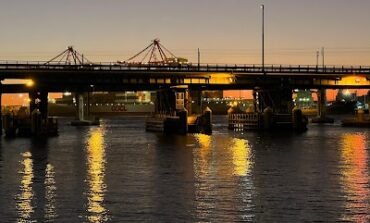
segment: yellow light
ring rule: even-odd
[[[104,138],[105,132],[103,128],[98,128],[91,130],[90,135],[87,141],[88,169],[88,176],[87,181],[89,186],[87,210],[89,214],[88,218],[89,222],[100,222],[107,221],[108,216],[107,215],[108,210],[105,208],[104,204],[106,185],[104,180],[105,174],[105,145]]]
[[[344,194],[351,202],[346,203],[345,209],[349,210],[357,210],[366,213],[370,208],[370,204],[367,202],[370,195],[368,188],[367,188],[369,176],[368,169],[369,157],[367,151],[368,147],[367,143],[369,139],[366,133],[346,133],[341,136],[339,151],[341,156],[339,162],[342,164],[338,170],[338,174],[340,174],[340,185],[342,185],[342,191],[346,194]],[[341,218],[346,221],[357,222],[369,222],[360,215],[345,215]]]
[[[350,91],[347,89],[344,94],[348,96],[349,94],[350,96]]]
[[[247,141],[243,139],[234,139],[232,148],[233,156],[234,171],[234,175],[239,176],[245,176],[249,173],[251,162],[251,157],[250,148]]]
[[[30,87],[34,86],[34,81],[32,80],[28,80],[26,83],[27,88],[28,87]]]
[[[17,210],[19,214],[19,217],[18,222],[26,222],[30,220],[31,216],[31,215],[34,211],[34,207],[32,203],[32,202],[34,195],[33,188],[32,188],[34,176],[33,169],[33,163],[32,156],[30,152],[26,152],[22,154],[23,158],[22,162],[23,168],[21,172],[20,173],[22,174],[22,178],[20,188],[20,192],[21,193],[16,196],[17,204]]]

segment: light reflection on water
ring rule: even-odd
[[[53,165],[49,164],[47,164],[46,169],[44,185],[45,185],[45,196],[46,200],[45,209],[45,219],[49,221],[53,220],[57,217],[56,212],[55,202],[56,196],[56,189],[55,174]]]
[[[34,208],[32,204],[32,199],[34,195],[34,193],[32,187],[34,175],[33,170],[33,161],[31,158],[31,153],[29,152],[24,152],[26,153],[22,153],[23,160],[21,162],[23,166],[23,170],[20,173],[22,174],[22,178],[20,188],[20,192],[21,193],[16,196],[17,202],[17,208],[19,215],[17,222],[27,222],[31,219],[31,215],[34,211]]]
[[[370,180],[370,175],[368,167],[370,161],[366,150],[367,148],[367,139],[365,134],[358,133],[356,134],[351,134],[347,133],[342,135],[341,142],[342,146],[341,151],[342,164],[343,188],[347,196],[346,210],[355,210],[355,213],[349,214],[344,212],[343,220],[347,221],[366,222],[370,221],[369,213],[370,211],[370,205],[368,201],[370,200],[370,192],[369,188]]]
[[[233,138],[233,144],[231,148],[233,154],[234,174],[238,176],[245,176],[249,173],[251,162],[250,152],[250,148],[247,141],[243,139],[239,139],[235,138],[234,140]]]
[[[87,209],[88,213],[88,217],[89,222],[103,222],[108,220],[107,211],[104,205],[104,198],[106,190],[106,185],[104,181],[105,173],[105,166],[106,162],[105,155],[105,149],[104,136],[105,134],[104,127],[97,128],[91,129],[87,142],[87,180],[89,188]]]
[[[228,222],[244,220],[251,220],[254,216],[249,214],[251,206],[249,202],[252,196],[251,189],[253,184],[249,175],[253,161],[251,159],[251,150],[247,140],[243,139],[226,137],[217,137],[200,134],[194,134],[195,138],[199,145],[199,147],[193,150],[194,158],[195,183],[196,219],[202,221],[206,221],[210,219],[216,219]],[[218,217],[221,210],[230,213],[226,216]],[[222,182],[228,182],[221,187]],[[238,203],[243,205],[235,205]]]
[[[100,127],[72,128],[65,124],[59,137],[49,139],[45,145],[33,145],[30,139],[0,140],[0,154],[2,161],[0,168],[0,222],[44,222],[48,221],[65,222],[131,222],[135,220],[145,222],[234,222],[244,221],[265,222],[300,222],[311,221],[332,222],[336,221],[369,222],[370,197],[369,176],[370,157],[369,144],[370,131],[326,126],[311,126],[308,132],[299,135],[286,133],[262,133],[258,132],[234,133],[217,126],[212,136],[198,134],[183,136],[166,136],[146,132],[140,126],[144,121],[140,119],[123,118],[119,120],[108,120]]]

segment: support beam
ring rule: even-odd
[[[30,104],[30,113],[31,113],[36,109],[37,109],[41,112],[42,118],[43,119],[47,119],[48,115],[48,92],[44,90],[41,90],[37,89],[33,91],[31,91],[29,92]]]
[[[334,121],[334,119],[326,116],[326,89],[320,88],[322,89],[318,89],[317,94],[317,117],[312,119],[312,122],[315,123],[333,123]]]
[[[3,128],[2,119],[2,85],[0,82],[0,135],[2,135]]]
[[[188,109],[189,115],[194,114],[201,114],[202,112],[202,91],[200,90],[189,90],[189,107]]]
[[[85,119],[84,108],[84,97],[82,93],[76,93],[75,95],[77,106],[77,120],[82,121]]]
[[[318,106],[317,113],[318,117],[324,119],[326,116],[326,90],[324,89],[319,89],[317,92],[317,108]]]
[[[42,118],[43,120],[44,118],[44,120],[48,118],[48,92],[43,90],[39,92],[40,98],[39,106]]]
[[[29,93],[30,105],[29,103],[30,113],[31,113],[36,109],[38,109],[38,103],[37,105],[38,97],[38,92],[36,91],[30,91]]]
[[[288,88],[276,88],[268,89],[270,88],[267,88],[263,89],[258,89],[254,90],[253,97],[254,95],[254,103],[255,111],[261,112],[265,111],[263,110],[268,107],[272,108],[274,113],[289,114],[290,114],[293,108],[292,97],[292,89]]]

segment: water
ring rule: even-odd
[[[60,136],[42,142],[38,142],[24,138],[10,139],[2,138],[0,144],[0,222],[124,222],[229,222],[242,221],[275,222],[336,221],[370,222],[370,184],[369,180],[370,164],[370,131],[365,129],[345,129],[338,126],[310,126],[307,132],[299,135],[291,133],[237,133],[226,130],[226,118],[216,117],[213,135],[209,136],[199,134],[183,136],[166,137],[160,134],[146,133],[144,129],[144,118],[124,118],[103,120],[101,127],[90,127],[78,128],[67,126],[66,120],[61,123]]]

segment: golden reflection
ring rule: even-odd
[[[234,75],[230,73],[212,73],[208,75],[210,76],[209,83],[212,84],[231,84],[235,83],[235,75]]]
[[[233,145],[231,149],[232,149],[233,155],[234,175],[241,176],[246,176],[248,173],[250,169],[250,148],[246,140],[240,139],[233,139]]]
[[[105,155],[104,132],[103,128],[97,128],[92,130],[88,139],[87,143],[88,169],[87,168],[88,175],[87,179],[89,186],[88,203],[88,207],[87,207],[89,214],[88,218],[89,222],[103,222],[108,220],[107,211],[103,204],[104,200],[105,193],[106,187],[104,180],[105,172],[105,162],[106,164]]]
[[[350,76],[343,77],[341,80],[338,81],[338,85],[345,85],[354,86],[369,85],[370,83],[370,81],[367,80],[366,76],[354,75]]]
[[[199,159],[197,159],[195,164],[200,168],[196,168],[196,169],[198,172],[207,174],[208,172],[210,155],[211,145],[211,136],[203,134],[195,134],[195,137],[198,142],[200,146],[199,155]],[[196,174],[199,175],[199,174],[200,173]]]
[[[34,211],[34,207],[32,205],[32,201],[34,194],[32,187],[34,175],[33,170],[33,162],[31,158],[31,154],[30,152],[26,152],[22,154],[23,158],[24,158],[22,162],[23,167],[23,171],[19,172],[22,174],[21,186],[20,187],[21,191],[19,195],[17,195],[17,209],[19,214],[19,218],[17,222],[26,222],[30,221],[31,215]]]
[[[55,210],[55,194],[56,188],[55,183],[55,175],[54,168],[51,164],[47,164],[46,169],[45,182],[44,180],[45,190],[45,196],[46,200],[45,211],[45,219],[50,220],[51,220],[55,219],[56,215]]]
[[[343,177],[343,182],[344,190],[348,197],[348,201],[346,204],[346,208],[352,210],[357,213],[367,213],[370,209],[370,205],[368,202],[370,199],[370,189],[368,188],[369,180],[369,173],[368,166],[369,160],[367,152],[367,139],[366,135],[358,133],[360,134],[343,134],[341,141],[342,149],[341,147],[342,168],[341,173]],[[366,222],[368,217],[364,214],[365,215],[352,215],[344,216],[344,220],[349,221]]]

